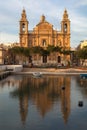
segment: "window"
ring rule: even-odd
[[[65,22],[64,27],[64,32],[67,32],[67,24]]]
[[[42,42],[42,46],[46,46],[46,39],[43,39]]]
[[[25,24],[23,22],[22,27],[22,31],[25,31]]]

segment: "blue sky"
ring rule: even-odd
[[[69,18],[71,22],[71,47],[77,47],[82,40],[87,40],[87,0],[50,0],[8,0],[6,1],[4,0],[0,2],[0,43],[18,42],[19,42],[19,21],[21,17],[21,13],[23,9],[24,8],[25,8],[27,16],[27,18],[29,22],[29,30],[32,30],[39,21],[40,19],[40,17],[43,13],[46,17],[46,19],[49,23],[53,24],[54,28],[60,31],[60,27],[61,27],[60,23],[62,19],[63,13],[65,9],[66,8],[68,12]]]

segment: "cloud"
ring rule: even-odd
[[[4,34],[2,35],[0,35],[1,39],[0,40],[2,42],[6,42],[7,39],[7,42],[18,41],[19,25],[19,20],[20,20],[23,7],[25,8],[27,14],[27,18],[29,22],[29,30],[34,28],[37,23],[38,25],[39,19],[40,21],[40,17],[43,13],[46,17],[46,20],[52,24],[54,25],[54,27],[59,29],[61,27],[60,23],[62,19],[63,14],[65,7],[68,11],[69,16],[71,23],[71,45],[74,45],[74,41],[75,42],[76,42],[75,44],[79,44],[79,41],[84,39],[85,37],[86,39],[87,29],[87,15],[85,12],[84,7],[81,11],[82,6],[86,6],[87,4],[87,0],[79,0],[79,3],[78,0],[60,0],[62,1],[54,0],[31,0],[33,1],[25,0],[10,0],[6,1],[2,1],[0,4],[0,34]]]
[[[86,22],[87,24],[87,19],[84,17],[80,17],[74,14],[74,15],[71,16],[71,22],[72,30],[74,30],[76,32],[82,32],[83,34],[84,30],[87,30],[87,26]]]
[[[87,24],[87,20],[86,16],[81,14],[80,12],[81,11],[79,8],[80,11],[77,10],[79,9],[75,9],[73,10],[72,8],[70,11],[69,9],[69,13],[71,24],[71,45],[72,47],[77,46],[79,45],[81,40],[86,40],[87,38],[87,25],[86,22]]]
[[[12,43],[20,41],[19,40],[18,35],[11,34],[3,32],[1,33],[0,34],[0,39],[2,42],[3,43]]]
[[[76,2],[75,7],[77,7],[86,6],[87,4],[87,0],[79,0],[79,2]]]

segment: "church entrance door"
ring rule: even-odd
[[[58,63],[61,63],[61,58],[62,57],[58,56]]]
[[[43,63],[47,63],[47,55],[43,55]]]

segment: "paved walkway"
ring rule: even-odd
[[[55,74],[60,75],[64,74],[67,75],[67,74],[71,75],[74,74],[72,75],[76,74],[74,75],[78,74],[87,73],[87,69],[75,68],[61,69],[63,68],[59,69],[61,68],[57,69],[53,68],[24,68],[22,72],[17,72],[14,74],[33,74],[35,72],[41,72],[43,74],[53,74],[57,75]]]

